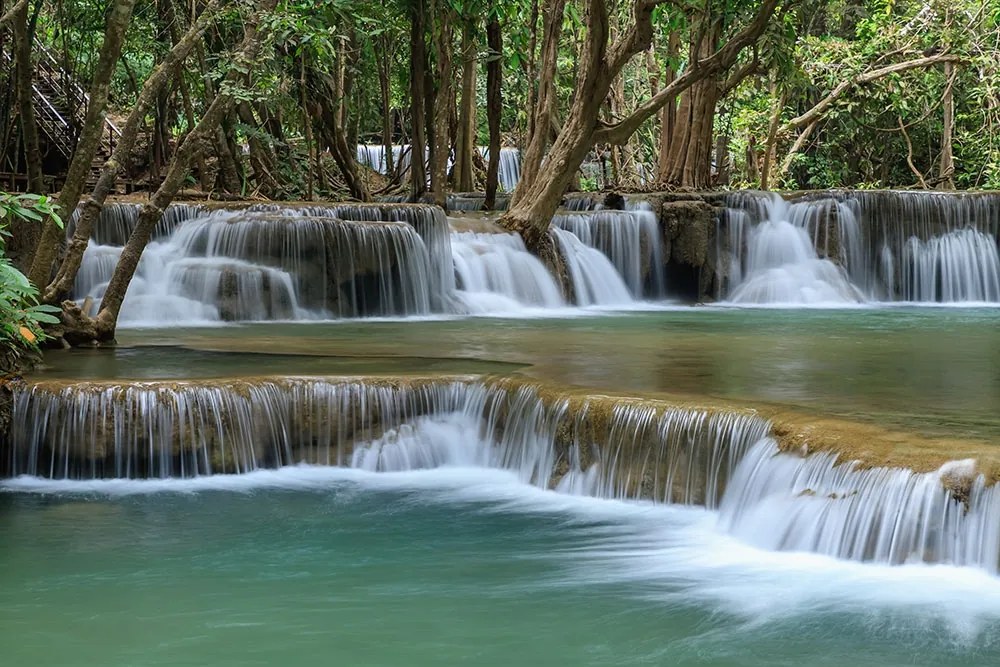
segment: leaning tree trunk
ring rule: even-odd
[[[117,177],[128,160],[147,115],[162,90],[190,53],[207,28],[217,17],[222,0],[211,0],[200,16],[148,77],[122,129],[122,134],[110,158],[105,162],[96,185],[90,195],[83,200],[80,215],[77,221],[72,239],[55,278],[45,291],[43,298],[46,303],[55,303],[67,297],[74,283],[95,224]]]
[[[502,84],[502,36],[501,27],[496,14],[498,8],[494,5],[486,28],[489,57],[487,64],[487,117],[489,129],[489,160],[487,171],[484,208],[488,210],[495,208],[498,180],[501,146]]]
[[[58,201],[59,210],[67,216],[76,209],[101,142],[105,128],[106,108],[110,90],[111,80],[120,56],[125,33],[128,27],[135,0],[117,0],[112,7],[107,22],[103,44],[89,93],[89,101],[82,130]],[[47,285],[62,235],[62,229],[49,219],[44,225],[41,237],[34,256],[29,276],[34,285]]]
[[[575,97],[566,120],[537,175],[520,183],[517,189],[517,200],[500,222],[507,229],[520,233],[529,249],[538,254],[546,254],[552,243],[547,233],[551,219],[561,200],[563,193],[594,143],[622,143],[628,140],[644,122],[656,115],[664,105],[673,101],[677,95],[699,81],[713,77],[732,66],[744,48],[756,42],[767,26],[780,0],[763,0],[751,22],[735,35],[721,48],[689,68],[669,85],[635,109],[632,113],[613,124],[600,124],[599,112],[614,79],[633,56],[649,48],[653,33],[652,18],[656,3],[637,1],[634,6],[634,24],[613,44],[608,45],[608,9],[604,0],[591,0],[588,4],[587,37],[582,56]]]
[[[258,10],[246,23],[245,34],[239,51],[234,58],[234,65],[227,75],[228,87],[222,87],[195,128],[189,133],[175,152],[162,183],[150,200],[142,206],[137,222],[121,254],[102,301],[95,325],[98,340],[110,340],[114,337],[118,316],[129,285],[145,248],[166,207],[170,204],[190,170],[191,163],[196,153],[204,147],[237,101],[230,90],[245,78],[245,72],[252,71],[263,37],[257,27],[261,18],[275,7],[277,0],[262,0]]]
[[[520,202],[528,188],[521,186],[533,181],[538,173],[549,142],[552,117],[558,100],[555,89],[559,44],[561,36],[566,0],[546,0],[542,12],[543,18],[542,53],[539,73],[538,96],[530,126],[531,130],[524,156],[522,160],[521,181],[512,196],[511,202],[512,206]],[[529,80],[529,87],[534,83]]]
[[[357,158],[356,147],[352,147],[348,142],[346,129],[343,123],[344,116],[341,111],[343,96],[343,78],[336,75],[330,75],[314,70],[309,70],[311,91],[313,95],[313,110],[320,130],[320,134],[335,161],[352,197],[360,201],[370,201],[371,197],[368,187],[357,167]]]

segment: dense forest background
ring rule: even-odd
[[[755,187],[766,188],[886,187],[993,188],[1000,186],[1000,92],[1000,2],[993,0],[606,1],[562,0],[333,0],[247,4],[228,2],[37,0],[4,6],[0,34],[3,119],[0,171],[33,175],[32,192],[60,186],[37,177],[65,172],[74,153],[46,135],[46,109],[37,109],[34,120],[19,112],[17,65],[24,68],[71,126],[71,144],[85,135],[85,124],[99,124],[101,112],[86,101],[106,98],[108,117],[120,132],[132,110],[141,109],[136,139],[120,168],[135,181],[161,183],[179,146],[221,93],[233,99],[186,174],[184,187],[278,198],[338,196],[422,190],[429,174],[401,174],[399,149],[378,176],[358,162],[357,144],[426,146],[431,187],[466,191],[486,189],[487,165],[481,146],[520,147],[529,181],[539,159],[573,120],[574,107],[596,69],[589,58],[597,44],[609,51],[624,45],[616,63],[606,57],[607,93],[596,100],[598,123],[571,188]],[[712,71],[659,100],[665,90],[699,68]],[[240,59],[248,28],[260,24],[252,57]],[[742,37],[740,45],[714,66],[698,65]],[[115,129],[104,128],[99,140],[110,158]],[[170,65],[164,81],[149,91],[150,78],[165,63]],[[172,51],[197,29],[190,47],[167,63]],[[448,152],[443,175],[435,175],[435,152]],[[663,101],[653,113],[643,113],[651,100]]]

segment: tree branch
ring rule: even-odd
[[[899,63],[861,73],[850,79],[840,83],[824,98],[805,113],[789,121],[785,127],[786,131],[807,126],[819,120],[841,96],[853,87],[861,84],[868,83],[892,74],[911,69],[920,68],[943,62],[960,62],[961,58],[956,55],[938,54],[933,56],[925,57]]]
[[[27,5],[29,0],[19,0],[14,6],[0,17],[0,30],[4,29],[8,23],[12,22],[21,10],[22,11]]]
[[[637,108],[628,116],[616,123],[600,127],[595,134],[595,142],[619,144],[627,140],[645,121],[653,116],[665,105],[679,94],[694,84],[732,66],[744,48],[756,42],[765,29],[781,0],[764,0],[750,23],[710,57],[692,63],[685,72]]]

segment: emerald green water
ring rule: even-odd
[[[298,467],[237,479],[188,482],[63,484],[48,482],[7,483],[19,491],[0,494],[0,632],[5,664],[97,666],[154,665],[562,665],[576,667],[592,665],[994,665],[1000,658],[1000,581],[971,569],[908,566],[891,568],[840,562],[814,555],[762,553],[716,533],[712,512],[577,498],[526,488],[502,473],[465,469],[376,475]]]
[[[212,665],[503,666],[703,665],[724,667],[884,665],[989,666],[1000,664],[1000,580],[972,568],[911,565],[892,567],[839,561],[814,554],[759,551],[719,532],[715,513],[697,509],[570,497],[525,486],[504,472],[464,468],[385,474],[324,468],[296,467],[237,476],[146,482],[55,482],[21,478],[0,483],[0,636],[5,664],[52,666]],[[50,356],[37,378],[180,378],[271,374],[514,373],[599,390],[705,396],[782,405],[952,436],[973,436],[1000,442],[1000,310],[908,308],[801,311],[695,308],[681,310],[534,320],[489,319],[268,324],[201,329],[121,331],[121,348]]]

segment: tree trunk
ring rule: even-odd
[[[84,124],[58,202],[59,210],[67,216],[76,209],[83,191],[96,154],[101,144],[105,129],[106,109],[112,77],[121,53],[122,44],[130,19],[135,0],[117,0],[112,7],[108,19],[100,55],[94,72]],[[36,250],[29,275],[33,284],[40,286],[47,285],[62,236],[62,229],[48,219],[44,224],[40,241]]]
[[[384,172],[387,178],[392,178],[394,171],[393,140],[393,128],[391,102],[390,77],[391,73],[390,40],[383,35],[380,39],[380,48],[376,48],[376,55],[382,110],[382,127],[383,161]]]
[[[705,78],[691,86],[683,95],[672,138],[666,169],[664,184],[695,188],[706,188],[711,186],[711,152],[713,128],[717,102],[719,97],[719,84],[716,76]],[[692,29],[695,41],[691,46],[692,60],[699,60],[707,57],[715,51],[721,29],[721,19],[707,17],[702,21],[696,22]],[[701,29],[704,20],[710,22],[706,29]]]
[[[487,117],[489,129],[489,160],[487,171],[484,208],[488,210],[495,208],[501,147],[502,83],[502,30],[496,13],[498,8],[494,5],[486,28],[489,57],[487,64]]]
[[[777,158],[776,138],[780,122],[781,113],[787,100],[787,91],[783,89],[781,95],[775,101],[775,106],[769,124],[764,150],[763,164],[760,175],[760,190],[768,190],[772,184],[771,173]],[[777,83],[772,78],[771,87],[771,97],[775,99]]]
[[[105,162],[96,185],[90,195],[83,200],[80,215],[77,221],[73,236],[56,277],[44,292],[43,301],[52,304],[67,298],[74,283],[96,221],[117,178],[130,156],[141,128],[161,89],[165,87],[170,77],[175,75],[179,67],[188,56],[207,28],[217,17],[221,0],[211,0],[200,16],[148,77],[122,129],[122,134],[110,158]]]
[[[531,124],[527,147],[522,161],[521,180],[511,199],[512,206],[521,200],[526,189],[521,186],[527,182],[533,181],[538,173],[549,142],[551,123],[557,101],[557,97],[555,89],[559,44],[561,36],[566,0],[546,0],[542,9],[543,23],[543,36],[541,66],[539,74],[538,95],[537,102],[533,111],[534,119]]]
[[[567,186],[594,143],[621,143],[627,141],[641,125],[680,93],[699,81],[712,77],[732,66],[744,48],[756,42],[767,26],[780,0],[764,0],[750,23],[710,56],[688,67],[684,73],[625,117],[612,124],[600,124],[599,113],[613,80],[633,56],[649,48],[653,34],[652,17],[656,3],[636,2],[634,6],[634,23],[614,44],[608,45],[608,9],[604,0],[589,0],[587,15],[587,36],[573,103],[555,142],[547,154],[545,162],[532,178],[522,180],[517,189],[517,200],[500,222],[507,229],[520,233],[528,248],[537,252],[544,251],[549,224]]]
[[[411,11],[410,50],[411,139],[410,160],[410,178],[413,201],[418,201],[427,190],[427,176],[424,162],[427,149],[425,130],[427,122],[425,111],[426,92],[425,87],[427,64],[425,35],[426,31],[425,22],[425,0],[413,0]]]
[[[14,6],[11,11],[17,11],[13,21],[15,43],[16,87],[22,137],[25,149],[25,159],[29,190],[37,194],[44,194],[46,190],[42,170],[42,163],[39,134],[33,106],[33,96],[32,83],[34,68],[31,55],[34,33],[31,25],[31,18],[27,2]],[[35,251],[33,246],[30,251]]]
[[[434,102],[434,128],[433,147],[431,156],[430,185],[433,203],[446,208],[447,165],[449,154],[449,118],[451,110],[452,90],[452,62],[453,13],[448,0],[432,0],[433,41],[435,53],[437,87]]]
[[[462,46],[463,67],[461,96],[459,107],[458,131],[456,144],[455,173],[456,190],[463,192],[469,192],[475,190],[474,177],[474,153],[476,149],[476,47],[473,37],[475,28],[472,17],[466,17],[463,29]]]
[[[356,146],[349,145],[346,129],[343,124],[344,115],[341,109],[344,99],[342,86],[344,78],[335,74],[331,76],[311,68],[308,72],[313,95],[313,112],[318,120],[321,136],[334,159],[352,197],[360,201],[370,201],[371,197],[366,182],[361,177],[357,164]],[[346,40],[342,40],[342,49],[346,48]],[[346,56],[342,50],[340,56]]]
[[[127,290],[147,243],[164,210],[175,196],[188,172],[195,153],[203,147],[236,103],[234,97],[223,88],[216,96],[197,125],[187,136],[175,152],[162,183],[148,203],[143,205],[137,222],[122,252],[106,291],[95,324],[99,341],[113,339],[120,310]],[[243,72],[251,71],[262,41],[262,36],[258,29],[258,23],[263,15],[273,10],[277,0],[262,0],[258,10],[246,23],[245,34],[239,51],[234,58],[234,66],[227,75],[228,82],[233,85],[246,76]]]
[[[538,30],[539,0],[531,0],[529,24],[529,37],[527,58],[523,60],[524,64],[525,79],[527,83],[525,106],[526,130],[521,138],[520,145],[526,146],[534,131],[536,65]]]
[[[677,106],[673,101],[664,105],[659,114],[660,130],[660,138],[657,157],[657,182],[664,184],[667,180],[671,143],[676,125],[676,120],[678,115]],[[672,31],[668,39],[668,63],[664,77],[664,87],[672,84],[676,77],[676,71],[673,64],[679,56],[680,46],[680,36],[678,31]],[[653,91],[654,96],[659,91]]]
[[[313,135],[313,116],[310,110],[308,95],[309,88],[306,75],[305,55],[300,55],[299,62],[299,82],[300,102],[306,152],[306,163],[307,167],[305,176],[306,182],[306,198],[311,202],[314,198],[314,177],[313,166],[315,152],[315,162],[319,164],[319,151],[316,147]]]
[[[953,75],[954,65],[949,62],[944,64],[944,75],[947,81],[943,99],[943,122],[940,163],[939,168],[939,182],[942,189],[951,190],[955,189],[954,174],[955,169],[953,151],[954,106],[953,83]]]
[[[260,138],[259,132],[261,125],[257,120],[249,103],[242,100],[235,109],[241,124],[259,131],[249,133],[248,140],[250,165],[253,171],[252,178],[256,191],[266,196],[273,197],[276,192],[278,185],[272,174],[275,164],[274,157],[269,148]]]

